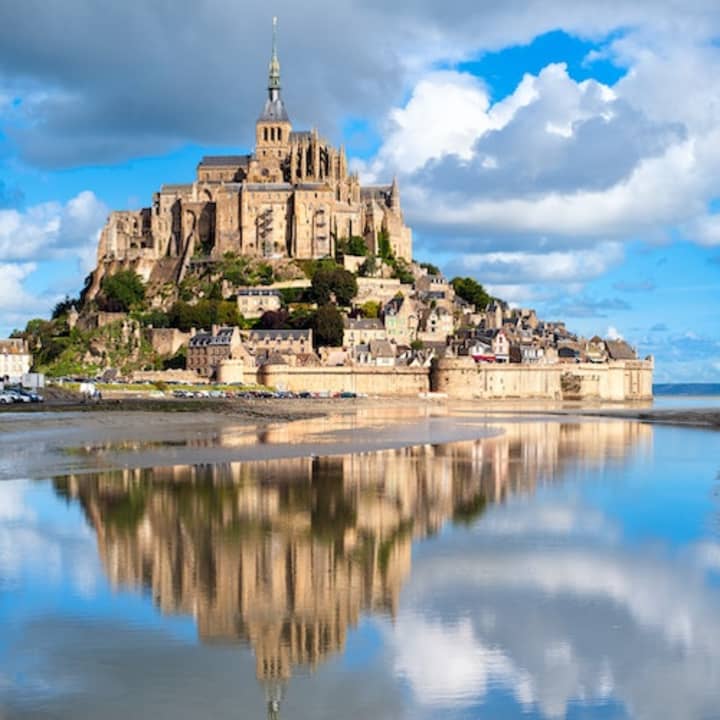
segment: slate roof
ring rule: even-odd
[[[636,354],[632,347],[626,342],[622,340],[606,340],[605,343],[609,357],[613,360],[631,360],[636,359]]]
[[[278,96],[276,99],[269,98],[266,100],[264,108],[259,120],[264,121],[290,121],[282,99]]]
[[[374,318],[344,318],[344,328],[352,330],[383,330],[384,326],[381,320]]]
[[[189,347],[216,346],[223,346],[230,345],[232,339],[234,328],[230,327],[226,327],[218,330],[218,334],[214,335],[210,332],[202,331],[195,334],[189,341]]]
[[[251,155],[223,155],[219,156],[204,156],[198,165],[204,166],[231,167],[240,166],[247,166],[251,158]]]
[[[278,330],[254,330],[250,331],[249,336],[250,340],[258,341],[267,339],[272,340],[299,340],[303,339],[309,342],[311,330],[301,329],[296,330],[284,329]]]

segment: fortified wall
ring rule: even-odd
[[[359,394],[378,395],[415,396],[430,389],[429,368],[388,367],[384,368],[370,366],[366,367],[293,367],[285,365],[266,365],[257,369],[257,380],[259,384],[293,392],[309,391],[314,392],[354,392]]]
[[[615,402],[652,399],[653,359],[616,361],[605,364],[561,364],[548,366],[512,364],[477,364],[470,358],[437,359],[431,368],[419,367],[295,367],[283,364],[269,364],[256,369],[246,367],[241,360],[226,360],[220,364],[218,381],[223,382],[252,382],[286,391],[299,392],[353,392],[361,394],[396,396],[413,396],[431,391],[460,399],[513,399],[592,400]]]
[[[488,364],[476,364],[470,357],[436,360],[430,372],[430,385],[432,391],[445,394],[453,398],[591,400],[618,402],[652,399],[652,379],[654,363],[652,359],[615,361],[604,364],[561,364],[544,366],[515,364],[500,365]]]

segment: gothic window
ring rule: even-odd
[[[277,130],[277,137],[278,141],[282,141],[282,130],[283,129],[279,128]]]
[[[268,129],[266,126],[263,130],[264,141],[268,142]]]

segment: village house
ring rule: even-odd
[[[188,342],[187,363],[187,369],[201,377],[211,379],[217,377],[217,371],[222,361],[234,358],[236,353],[240,352],[241,340],[238,327],[222,327],[214,326],[210,332],[204,331],[197,332]]]
[[[0,381],[6,380],[12,382],[19,382],[23,376],[29,373],[32,365],[33,359],[25,340],[18,338],[13,338],[9,339],[0,339]]]
[[[261,353],[301,354],[313,352],[313,334],[311,329],[282,329],[278,330],[251,330],[243,340],[243,344],[252,354],[257,355]]]
[[[238,311],[246,318],[258,318],[268,311],[275,311],[280,309],[282,305],[282,298],[279,290],[270,288],[258,287],[244,287],[237,290],[237,301]]]
[[[415,283],[415,290],[419,300],[428,305],[434,305],[443,307],[447,310],[452,311],[454,307],[454,303],[456,298],[454,289],[444,276],[440,275],[436,275],[427,274],[419,277]]]
[[[374,340],[386,340],[387,338],[385,327],[381,320],[374,318],[344,318],[343,341],[343,346],[347,348],[351,348],[359,344],[365,345]]]
[[[446,343],[449,338],[453,335],[454,329],[454,319],[452,313],[444,307],[435,305],[421,311],[417,338],[424,342],[441,342]]]
[[[383,318],[387,339],[399,345],[408,345],[416,339],[419,323],[419,309],[414,301],[404,296],[397,296],[388,302],[383,309]]]

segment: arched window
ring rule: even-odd
[[[266,126],[263,130],[263,138],[266,143],[268,140],[268,129]]]
[[[279,128],[277,130],[277,137],[278,141],[282,141],[282,130],[283,129]]]
[[[271,141],[275,141],[275,128],[271,128],[270,133]]]

